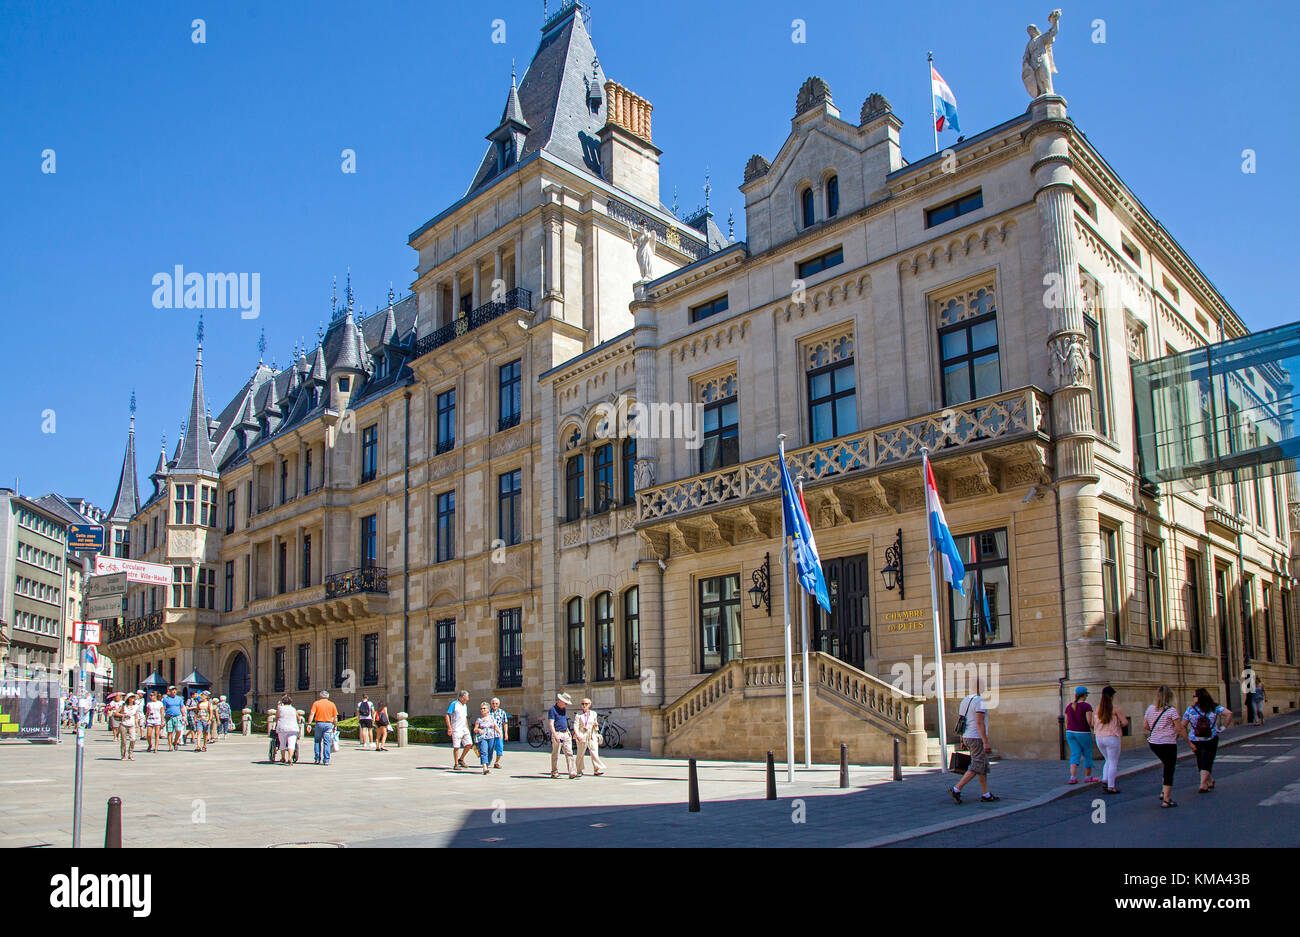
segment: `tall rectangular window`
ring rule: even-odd
[[[443,492],[437,496],[436,512],[436,562],[444,562],[455,558],[455,536],[456,506],[455,491]]]
[[[580,454],[570,457],[565,464],[565,522],[575,521],[581,517],[584,498],[585,472],[584,457]]]
[[[623,601],[625,648],[625,668],[624,673],[626,679],[640,679],[639,638],[639,588],[634,586],[624,592]]]
[[[290,487],[289,486],[289,464],[287,459],[282,459],[280,466],[280,503],[283,504],[289,500]]]
[[[245,556],[244,570],[245,590],[245,608],[251,602],[252,594],[251,555]]]
[[[1241,627],[1243,653],[1246,661],[1253,662],[1256,655],[1254,597],[1253,593],[1254,577],[1248,574],[1242,575],[1241,589],[1242,611],[1243,619]]]
[[[379,681],[379,634],[375,632],[366,634],[363,638],[363,676],[362,683],[366,686],[376,686]]]
[[[1204,635],[1200,591],[1202,572],[1200,558],[1189,553],[1186,562],[1186,604],[1185,613],[1189,636],[1189,648],[1194,653],[1202,653],[1204,649]]]
[[[635,471],[637,457],[636,436],[628,436],[623,440],[622,447],[623,503],[629,505],[635,503],[635,492],[636,488]]]
[[[708,472],[739,462],[738,413],[738,399],[733,390],[731,396],[705,404],[703,425],[704,429],[702,446],[700,450],[700,472]]]
[[[809,399],[811,441],[815,443],[857,432],[856,392],[854,360],[850,358],[807,372]]]
[[[1270,663],[1275,662],[1275,652],[1272,628],[1272,608],[1273,590],[1271,584],[1265,582],[1262,586],[1261,601],[1262,605],[1262,623],[1264,635],[1265,659]]]
[[[1106,637],[1108,641],[1121,643],[1120,610],[1120,581],[1118,564],[1119,552],[1117,531],[1103,526],[1100,530],[1102,553],[1102,584]]]
[[[378,426],[376,424],[363,429],[362,434],[361,473],[360,483],[365,483],[377,478],[377,454]]]
[[[306,495],[312,491],[312,451],[309,447],[303,454],[303,494]]]
[[[225,532],[228,534],[233,533],[235,528],[236,504],[236,489],[232,488],[227,491],[226,506],[226,523]]]
[[[201,489],[201,522],[202,526],[213,528],[217,527],[217,487],[204,485]]]
[[[360,553],[361,567],[366,570],[375,567],[377,558],[377,515],[370,515],[362,518],[360,523],[361,533]]]
[[[193,606],[192,596],[194,571],[192,567],[179,567],[173,567],[172,608],[189,608]]]
[[[251,518],[255,512],[254,503],[254,484],[251,480],[247,483],[246,500],[245,528],[251,524]]]
[[[699,618],[700,624],[699,649],[702,672],[712,672],[734,659],[738,659],[742,654],[739,574],[730,574],[700,579],[699,587]]]
[[[300,588],[305,588],[311,585],[312,549],[312,539],[310,534],[304,534],[302,539],[301,554],[301,565]]]
[[[233,610],[234,592],[234,561],[225,561],[224,572],[224,601],[223,605],[225,613]]]
[[[344,685],[348,668],[348,638],[342,637],[334,639],[334,688],[340,688]]]
[[[521,409],[522,374],[521,358],[499,367],[499,391],[498,395],[499,407],[498,432],[520,425]]]
[[[455,689],[455,619],[443,619],[436,622],[435,629],[436,655],[436,675],[435,692],[449,692]]]
[[[175,484],[174,489],[174,523],[178,525],[185,524],[192,525],[194,521],[194,510],[195,486],[191,484]]]
[[[1011,596],[1009,585],[1008,531],[1004,528],[971,534],[953,535],[965,569],[964,596],[949,587],[950,633],[951,645],[954,650],[1010,645],[1012,641]]]
[[[277,545],[276,579],[277,583],[277,594],[284,594],[289,588],[287,572],[288,568],[288,561],[287,542],[281,539]]]
[[[1149,646],[1153,648],[1165,648],[1165,636],[1163,614],[1163,583],[1161,575],[1160,548],[1158,544],[1144,544],[1144,560],[1146,583],[1146,606]]]
[[[498,684],[499,688],[513,688],[522,686],[523,653],[522,642],[522,608],[498,610],[498,655],[499,663]]]
[[[614,445],[606,444],[596,448],[594,455],[594,510],[598,513],[609,510],[615,505],[614,472]]]
[[[310,643],[302,643],[297,645],[297,686],[298,690],[310,690]]]
[[[616,678],[615,663],[615,637],[614,600],[611,592],[602,592],[596,596],[594,603],[596,652],[596,666],[595,681],[600,682],[612,681]]]
[[[1281,591],[1281,613],[1285,664],[1291,665],[1295,664],[1295,642],[1292,630],[1292,618],[1291,609],[1292,593],[1285,589]]]
[[[585,683],[585,627],[583,601],[582,597],[573,597],[567,604],[567,683]]]
[[[1092,414],[1094,430],[1105,437],[1110,435],[1108,408],[1105,392],[1105,372],[1103,366],[1101,335],[1098,323],[1088,316],[1084,316],[1084,326],[1087,338],[1092,374]]]
[[[449,451],[454,448],[456,428],[456,390],[453,388],[437,396],[437,453],[441,454]]]
[[[963,319],[940,329],[938,334],[940,346],[943,401],[947,407],[998,393],[1001,389],[996,311],[990,300],[985,312]]]
[[[522,538],[522,473],[519,469],[499,475],[498,486],[498,536],[508,546],[520,543]]]

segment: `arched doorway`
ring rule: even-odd
[[[237,713],[247,705],[247,695],[251,687],[251,676],[247,657],[240,651],[232,661],[229,672],[228,685],[228,702],[233,713]]]

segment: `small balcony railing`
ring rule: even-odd
[[[417,340],[414,357],[420,357],[497,318],[504,315],[512,309],[520,309],[532,312],[532,295],[530,290],[517,288],[506,293],[503,301],[486,303],[460,316],[448,324]]]
[[[164,616],[162,610],[147,615],[112,624],[108,629],[105,643],[109,644],[124,640],[128,638],[140,636],[161,629]]]
[[[388,594],[388,580],[386,567],[371,566],[353,569],[327,577],[325,581],[325,598],[330,599],[350,595],[363,593]]]

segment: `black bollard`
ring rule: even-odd
[[[688,795],[688,812],[700,812],[700,806],[696,760],[690,757],[689,762]]]
[[[777,800],[775,770],[774,752],[770,750],[767,752],[766,769],[766,800]]]
[[[104,848],[122,848],[121,809],[121,799],[115,796],[110,798],[107,803],[107,811]]]
[[[841,743],[840,748],[840,771],[839,788],[849,788],[849,783],[847,749],[846,743]]]
[[[901,781],[903,778],[901,762],[901,740],[897,738],[893,738],[893,781]]]

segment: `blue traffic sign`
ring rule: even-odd
[[[105,537],[103,525],[73,524],[68,527],[68,549],[74,551],[101,553],[104,549]]]

